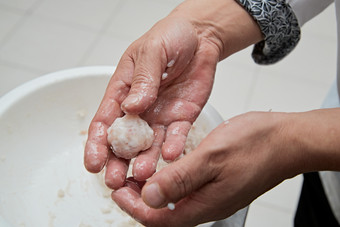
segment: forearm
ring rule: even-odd
[[[263,37],[258,25],[252,17],[234,0],[187,0],[177,7],[169,16],[184,18],[190,21],[196,28],[197,33],[202,39],[206,39],[211,42],[214,43],[219,50],[220,54],[220,60],[221,60],[236,52],[245,48],[262,40]]]
[[[301,113],[292,113],[288,114],[285,120],[284,133],[284,137],[288,147],[291,148],[286,152],[291,156],[290,160],[293,168],[297,173],[326,170],[340,171],[340,108],[335,108],[331,109],[324,109]]]

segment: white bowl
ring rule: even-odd
[[[125,218],[129,220],[128,216],[118,212],[109,210],[111,199],[103,196],[102,185],[98,184],[98,178],[94,175],[87,172],[83,166],[83,151],[86,138],[86,131],[91,120],[98,107],[110,77],[114,71],[114,67],[101,66],[78,68],[52,73],[29,82],[15,89],[0,99],[0,173],[0,226],[8,225],[13,226],[106,226],[115,225],[117,219]],[[208,104],[198,119],[210,131],[223,121],[220,115]]]

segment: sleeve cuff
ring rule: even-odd
[[[256,44],[253,51],[252,56],[255,62],[259,64],[270,64],[275,63],[282,59],[294,49],[300,39],[300,28],[296,17],[290,6],[283,0],[235,0],[250,13],[258,24],[264,36],[264,40]]]

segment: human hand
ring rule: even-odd
[[[129,182],[127,186],[113,192],[111,197],[122,209],[147,226],[191,226],[208,221],[226,218],[245,206],[249,205],[252,201],[284,180],[305,172],[329,170],[334,171],[340,171],[340,143],[339,139],[340,131],[340,108],[335,108],[298,113],[287,113],[253,112],[241,115],[224,122],[209,134],[194,151],[159,171],[150,178],[145,185],[140,182]],[[176,203],[175,211],[164,208],[169,202]]]
[[[283,180],[291,177],[298,173],[297,160],[295,146],[290,143],[286,143],[286,131],[284,122],[287,114],[281,113],[255,112],[245,114],[231,119],[223,123],[210,133],[201,143],[197,149],[153,175],[144,186],[131,183],[127,186],[113,192],[111,197],[121,208],[146,226],[192,226],[209,221],[222,219],[227,217],[249,204],[257,197],[278,184]],[[175,211],[164,208],[169,202],[176,203]]]
[[[124,54],[109,84],[102,102],[89,128],[89,135],[85,150],[85,166],[91,172],[99,172],[107,162],[106,182],[109,187],[116,189],[124,185],[126,172],[128,168],[128,160],[119,159],[109,151],[106,130],[116,118],[122,116],[123,112],[131,114],[138,114],[149,123],[155,132],[156,138],[152,147],[148,150],[140,153],[135,162],[133,172],[136,179],[145,180],[155,172],[156,164],[162,148],[163,159],[172,161],[177,158],[183,150],[187,134],[193,122],[197,117],[209,97],[219,56],[218,48],[200,37],[192,24],[187,21],[170,18],[160,22],[142,37],[131,45]],[[168,77],[162,80],[162,75],[165,71]],[[175,129],[176,133],[172,133]]]
[[[143,36],[132,44],[123,55],[109,84],[101,104],[90,125],[88,138],[85,149],[84,163],[86,168],[91,172],[97,173],[107,164],[105,182],[111,188],[116,189],[124,185],[129,164],[129,160],[119,159],[110,152],[106,130],[116,118],[121,116],[125,113],[132,114],[138,114],[149,123],[154,130],[156,136],[154,144],[150,149],[139,154],[134,163],[133,174],[136,180],[145,180],[155,172],[156,165],[161,150],[164,159],[171,161],[177,158],[182,152],[188,131],[207,100],[211,90],[217,62],[236,51],[258,41],[262,37],[257,25],[244,9],[234,1],[216,0],[188,0],[178,7],[167,17],[159,22]],[[168,78],[162,80],[162,76],[165,71]]]

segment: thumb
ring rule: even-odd
[[[163,48],[154,43],[153,42],[152,46],[146,42],[135,51],[134,58],[133,60],[135,64],[133,77],[131,87],[127,97],[122,103],[121,108],[125,113],[134,114],[138,114],[143,112],[149,107],[153,104],[157,97],[158,91],[160,85],[161,77],[166,67],[166,55]]]
[[[142,198],[147,205],[153,208],[161,208],[172,202],[177,202],[200,188],[208,182],[210,182],[213,177],[212,168],[205,164],[204,158],[198,155],[192,155],[196,152],[194,150],[193,152],[185,156],[181,159],[166,166],[162,170],[151,177],[142,190]]]

